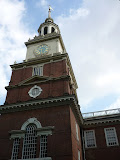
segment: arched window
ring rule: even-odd
[[[37,128],[35,124],[29,124],[26,128],[26,132],[24,141],[23,146],[23,153],[22,158],[25,159],[32,158],[36,158],[36,151],[37,139],[37,135],[36,128]]]
[[[44,35],[47,34],[48,27],[45,27],[44,30]]]
[[[11,158],[11,160],[22,159],[27,159],[25,160],[32,159],[44,159],[46,156],[49,159],[51,159],[51,157],[48,157],[47,154],[47,139],[48,135],[52,135],[52,132],[54,128],[54,126],[52,126],[42,127],[40,122],[36,119],[38,118],[32,117],[34,118],[30,118],[22,125],[21,130],[14,130],[10,131],[11,136],[10,138],[14,140],[13,143],[13,148]],[[18,157],[22,154],[21,153],[20,145],[23,140],[22,157]],[[40,151],[37,148],[39,145]],[[39,157],[37,157],[38,155],[39,153]]]
[[[55,29],[53,26],[51,29],[51,33],[52,33],[56,30]]]

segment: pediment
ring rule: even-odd
[[[30,84],[36,82],[40,82],[44,81],[49,80],[49,77],[42,76],[38,76],[37,75],[33,76],[23,81],[18,84],[19,86],[24,85]]]

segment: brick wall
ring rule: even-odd
[[[69,106],[58,106],[60,107],[55,106],[57,107],[46,108],[28,111],[11,113],[2,115],[0,119],[1,128],[0,129],[0,146],[2,146],[0,150],[0,159],[2,160],[6,160],[10,159],[12,151],[12,146],[13,140],[9,140],[10,136],[8,132],[12,130],[20,130],[24,122],[28,120],[27,119],[34,117],[39,121],[43,127],[48,126],[55,126],[55,128],[52,136],[48,136],[48,156],[51,156],[53,160],[61,160],[59,159],[66,160],[72,160],[72,158],[71,153],[72,155],[71,140],[70,121],[70,115]]]
[[[66,93],[70,94],[69,83],[69,81],[62,80],[58,80],[58,81],[45,83],[37,84],[37,86],[41,87],[42,91],[40,95],[37,97],[35,99],[41,99],[45,98],[54,97],[62,96]],[[28,85],[30,86],[25,86],[14,88],[13,88],[9,90],[8,91],[6,99],[7,104],[15,103],[19,102],[23,102],[31,100],[35,100],[33,99],[35,98],[30,97],[28,93],[29,91],[34,85]]]
[[[113,124],[112,126],[112,122],[111,124],[109,124],[102,126],[89,127],[88,129],[93,130],[95,131],[96,143],[97,146],[94,148],[90,148],[86,149],[85,154],[86,152],[86,160],[102,160],[100,159],[105,160],[107,159],[112,160],[120,160],[120,146],[107,146],[105,137],[104,128],[115,127],[116,129],[116,131],[119,143],[120,145],[120,125],[118,124]]]
[[[41,94],[35,99],[41,99],[51,97],[55,97],[62,96],[67,93],[68,94],[72,93],[71,92],[70,86],[69,84],[69,80],[67,79],[58,79],[60,80],[46,82],[44,83],[36,84],[41,87],[42,91]],[[8,89],[8,90],[6,98],[6,104],[16,103],[21,102],[29,101],[30,100],[35,100],[28,95],[29,90],[35,85],[28,85],[26,86],[21,86],[13,88]],[[68,73],[68,69],[66,65],[66,60],[62,60],[57,62],[52,62],[48,64],[44,64],[43,71],[43,76],[52,77],[59,77],[63,75],[67,75]],[[12,85],[16,85],[23,81],[24,80],[32,77],[32,67],[28,67],[30,68],[25,68],[14,70],[13,71],[10,83],[10,87]]]
[[[47,63],[49,64],[44,64],[43,67],[43,76],[54,77],[59,77],[63,75],[67,75],[68,71],[68,69],[66,65],[66,60],[60,60],[62,61]],[[32,69],[33,67],[31,66],[27,68],[22,68],[14,70],[12,72],[11,80],[9,85],[15,85],[31,77],[32,77]]]
[[[82,148],[81,141],[80,128],[73,113],[71,109],[70,110],[70,114],[71,128],[71,132],[72,146],[72,155],[73,153],[72,157],[73,155],[73,160],[78,160],[78,149],[80,152],[80,156],[81,160],[83,160],[82,155]],[[78,129],[79,141],[77,140],[76,131],[76,124],[77,122]]]

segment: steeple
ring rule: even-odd
[[[27,46],[27,50],[26,59],[27,61],[32,59],[34,58],[38,58],[49,55],[50,56],[52,56],[57,53],[62,54],[66,52],[66,50],[62,39],[58,25],[54,23],[54,21],[51,17],[51,10],[54,10],[49,6],[48,14],[48,18],[46,18],[44,23],[42,23],[38,29],[38,31],[39,35],[34,37],[33,39],[29,39],[25,44]]]
[[[48,18],[51,18],[51,10],[53,10],[51,6],[49,5]]]
[[[46,18],[45,22],[41,24],[38,30],[39,35],[43,35],[42,36],[47,34],[54,33],[54,32],[59,34],[60,32],[58,25],[55,24],[53,19],[51,17],[51,10],[54,10],[50,7],[52,6],[49,6],[48,14],[48,18]]]

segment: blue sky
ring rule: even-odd
[[[47,17],[48,13],[48,5],[50,4],[54,10],[52,13],[52,17],[55,23],[59,25],[63,39],[73,67],[77,81],[79,87],[77,92],[82,112],[86,112],[95,111],[106,109],[120,108],[120,40],[120,1],[118,0],[60,0],[0,0],[0,61],[1,59],[0,68],[0,77],[1,81],[0,86],[0,106],[4,103],[6,95],[6,90],[3,88],[8,85],[10,80],[11,74],[11,68],[8,66],[14,63],[14,61],[21,62],[25,59],[26,52],[26,48],[24,44],[29,38],[33,38],[37,34],[37,30],[40,24],[44,22]]]

